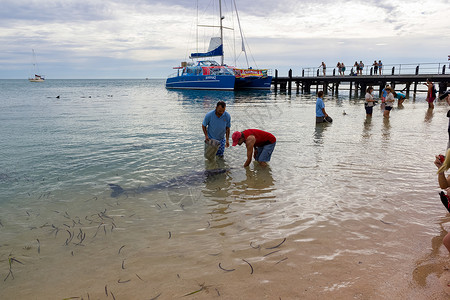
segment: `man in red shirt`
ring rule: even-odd
[[[267,162],[270,161],[271,156],[276,144],[276,138],[271,133],[264,131],[256,129],[248,129],[241,132],[237,131],[233,133],[232,138],[233,142],[232,146],[240,145],[245,142],[247,150],[247,159],[243,167],[249,166],[253,156],[258,163],[263,167],[267,166]]]

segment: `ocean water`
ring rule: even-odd
[[[290,95],[278,92],[172,91],[164,89],[164,80],[49,80],[44,83],[30,83],[24,80],[0,80],[0,299],[171,299],[184,297],[194,299],[324,299],[330,297],[350,299],[375,299],[445,297],[437,282],[448,256],[442,241],[449,218],[439,199],[434,155],[445,152],[447,141],[447,104],[437,102],[434,110],[428,110],[424,94],[418,94],[392,109],[390,119],[384,119],[380,107],[376,105],[372,118],[366,119],[362,97],[345,92],[325,97],[326,109],[334,123],[315,125],[315,95]],[[256,128],[272,132],[278,139],[269,167],[264,168],[252,163],[248,169],[243,168],[246,154],[244,146],[225,149],[225,158],[210,162],[204,159],[201,123],[205,114],[214,108],[218,100],[224,100],[232,117],[232,131]],[[203,171],[225,167],[227,172],[205,177]],[[126,191],[119,195],[113,195],[109,184],[118,185]]]

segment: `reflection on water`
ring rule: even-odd
[[[434,114],[434,109],[430,108],[429,107],[426,111],[424,120],[426,124],[427,123],[430,123],[432,121]]]
[[[389,141],[391,134],[391,130],[390,117],[384,117],[383,120],[383,132],[382,136],[384,141]]]
[[[275,191],[274,180],[272,176],[272,171],[270,166],[265,167],[257,166],[255,162],[255,169],[245,168],[245,178],[236,178],[237,180],[233,183],[234,185],[233,196],[239,199],[248,200],[253,200],[272,199],[276,196],[272,193]]]
[[[364,125],[363,127],[362,138],[365,139],[370,139],[372,135],[371,136],[372,122],[372,116],[369,115],[368,117],[367,115],[364,121]]]
[[[331,126],[331,123],[316,123],[315,127],[314,136],[314,143],[318,145],[322,145],[324,142],[324,134],[328,127]]]

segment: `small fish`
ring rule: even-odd
[[[223,270],[228,272],[235,271],[235,269],[226,269],[221,266],[221,263],[219,263],[219,268]]]
[[[254,269],[253,268],[251,264],[247,261],[244,259],[242,259],[243,261],[247,263],[250,267],[251,269],[251,273],[249,274],[253,274]]]
[[[286,240],[286,238],[284,238],[282,242],[275,246],[267,248],[265,249],[274,249],[280,247]]]

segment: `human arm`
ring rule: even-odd
[[[248,167],[250,163],[252,160],[253,151],[256,140],[255,136],[254,135],[250,135],[245,141],[247,149],[247,159],[244,165],[244,167]]]
[[[226,127],[226,148],[230,147],[229,146],[230,129],[230,127]]]
[[[450,187],[450,176],[448,177],[445,176],[445,172],[443,171],[438,173],[438,179],[439,185],[441,189],[446,189]],[[442,166],[443,163],[441,161],[439,156],[436,156],[434,163],[438,169]]]
[[[322,108],[322,112],[324,115],[324,117],[328,117],[328,115],[325,110],[325,108]]]
[[[205,138],[205,142],[209,140],[209,138],[207,132],[207,127],[202,124],[202,128]]]

